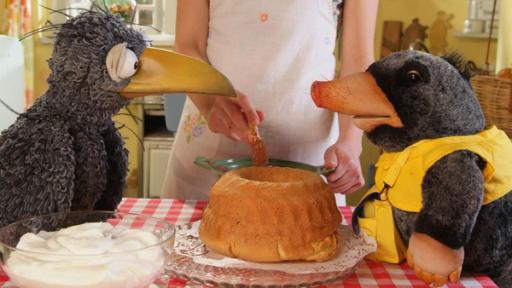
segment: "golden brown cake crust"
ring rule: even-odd
[[[275,262],[287,260],[305,260],[324,261],[333,256],[337,246],[337,228],[341,221],[341,217],[336,205],[334,196],[321,177],[310,171],[281,167],[248,167],[231,171],[222,176],[212,189],[209,203],[204,212],[199,232],[200,237],[207,247],[220,254],[256,262]]]

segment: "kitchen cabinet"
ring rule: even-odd
[[[139,115],[142,115],[139,125],[138,135],[140,135],[140,141],[138,157],[138,176],[139,190],[138,197],[153,198],[159,198],[164,184],[168,161],[174,141],[175,132],[178,128],[178,124],[185,99],[185,95],[174,95],[165,99],[165,110],[164,107],[164,96],[160,95],[142,97],[137,100]]]
[[[159,198],[161,193],[165,178],[168,159],[172,148],[173,141],[173,137],[145,137],[144,142],[143,163],[143,198]]]

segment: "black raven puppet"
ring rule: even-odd
[[[220,95],[234,95],[234,90],[227,79],[206,63],[169,51],[151,48],[141,33],[129,27],[117,17],[105,11],[87,11],[63,23],[56,37],[52,58],[48,61],[51,73],[48,79],[49,88],[26,113],[21,114],[15,123],[3,132],[0,137],[0,227],[25,217],[72,210],[114,210],[121,199],[125,185],[125,177],[127,173],[127,152],[123,146],[123,141],[111,118],[134,97],[169,92],[189,92]]]

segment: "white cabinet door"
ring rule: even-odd
[[[155,149],[151,149],[150,156],[150,166],[149,171],[150,169],[149,182],[149,197],[160,197],[163,184],[165,179],[166,171],[168,160],[170,153],[170,149],[162,149],[159,148]]]
[[[167,165],[172,146],[172,141],[144,141],[145,146],[144,157],[143,197],[158,198],[160,197],[166,173]]]

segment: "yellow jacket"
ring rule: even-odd
[[[502,197],[512,190],[512,143],[505,133],[494,126],[475,135],[442,137],[442,138],[421,140],[400,152],[392,153],[383,153],[376,164],[375,184],[366,195],[374,193],[372,197],[364,197],[358,207],[364,207],[364,213],[357,218],[360,228],[376,239],[378,247],[377,252],[370,254],[369,259],[393,263],[400,263],[405,257],[406,248],[394,224],[392,209],[394,207],[404,211],[413,212],[419,212],[422,208],[422,184],[424,176],[430,167],[443,157],[456,151],[468,150],[480,156],[486,163],[483,173],[484,179],[484,192],[483,205],[490,203]],[[375,194],[378,190],[381,194]]]

